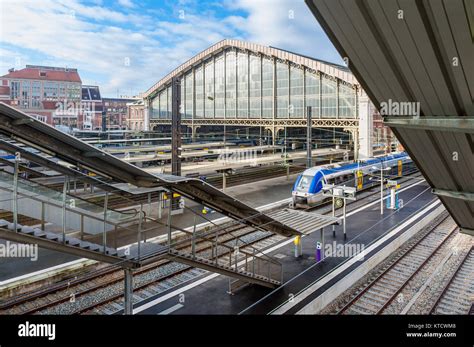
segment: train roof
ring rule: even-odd
[[[349,170],[353,170],[358,168],[362,166],[366,166],[375,164],[381,161],[387,161],[404,157],[408,156],[406,152],[398,153],[376,158],[372,158],[367,160],[363,160],[358,162],[352,163],[325,165],[313,167],[308,169],[303,172],[303,175],[310,176],[314,176],[318,171],[322,171],[322,173],[326,175],[337,172],[342,171]]]

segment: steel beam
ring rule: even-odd
[[[440,196],[457,199],[463,200],[470,201],[474,202],[474,193],[466,192],[462,192],[446,190],[434,188],[433,190],[432,188],[432,193],[438,196]]]
[[[10,230],[0,228],[0,238],[3,239],[15,242],[37,245],[39,247],[48,249],[77,256],[111,264],[116,264],[126,268],[132,268],[139,267],[139,264],[130,260],[125,260],[119,257],[109,255],[105,255],[102,253],[88,250],[55,241],[50,240],[21,233],[21,232],[16,233]]]
[[[172,93],[171,98],[172,108],[171,112],[172,120],[172,141],[171,145],[172,161],[172,174],[177,176],[181,176],[181,149],[182,145],[181,140],[181,115],[180,111],[181,97],[181,82],[178,78],[174,77],[172,80]]]
[[[124,269],[124,315],[133,315],[133,275],[131,270],[129,269]]]
[[[474,117],[455,117],[457,116],[449,117],[421,117],[417,118],[407,117],[395,117],[384,117],[384,124],[396,128],[409,128],[450,132],[458,132],[474,134]]]
[[[460,233],[466,234],[469,235],[474,236],[474,229],[464,228],[460,228]]]

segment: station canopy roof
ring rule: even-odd
[[[342,0],[305,0],[309,7],[341,55],[349,59],[349,67],[373,102],[383,115],[385,123],[389,126],[408,152],[447,209],[464,232],[474,235],[474,107],[473,103],[474,85],[474,3],[470,0],[438,0],[426,1],[372,0],[347,1]]]

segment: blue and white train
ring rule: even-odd
[[[298,176],[292,191],[292,208],[314,206],[326,199],[322,194],[322,189],[323,183],[355,187],[358,191],[374,185],[380,184],[378,180],[372,178],[380,176],[380,168],[384,169],[384,176],[391,179],[411,173],[417,170],[415,165],[406,152],[402,152],[365,160],[361,160],[357,162],[351,162],[323,165],[310,168],[306,170]],[[342,206],[342,201],[336,201],[336,207]]]

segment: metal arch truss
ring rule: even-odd
[[[306,119],[280,119],[276,120],[268,119],[194,119],[182,119],[180,124],[190,126],[203,126],[207,125],[214,126],[224,125],[231,126],[241,126],[282,127],[306,127],[307,123]],[[312,119],[312,126],[316,128],[319,127],[337,128],[356,129],[359,127],[359,119]],[[158,125],[171,125],[171,119],[150,119],[150,126],[152,127]]]

